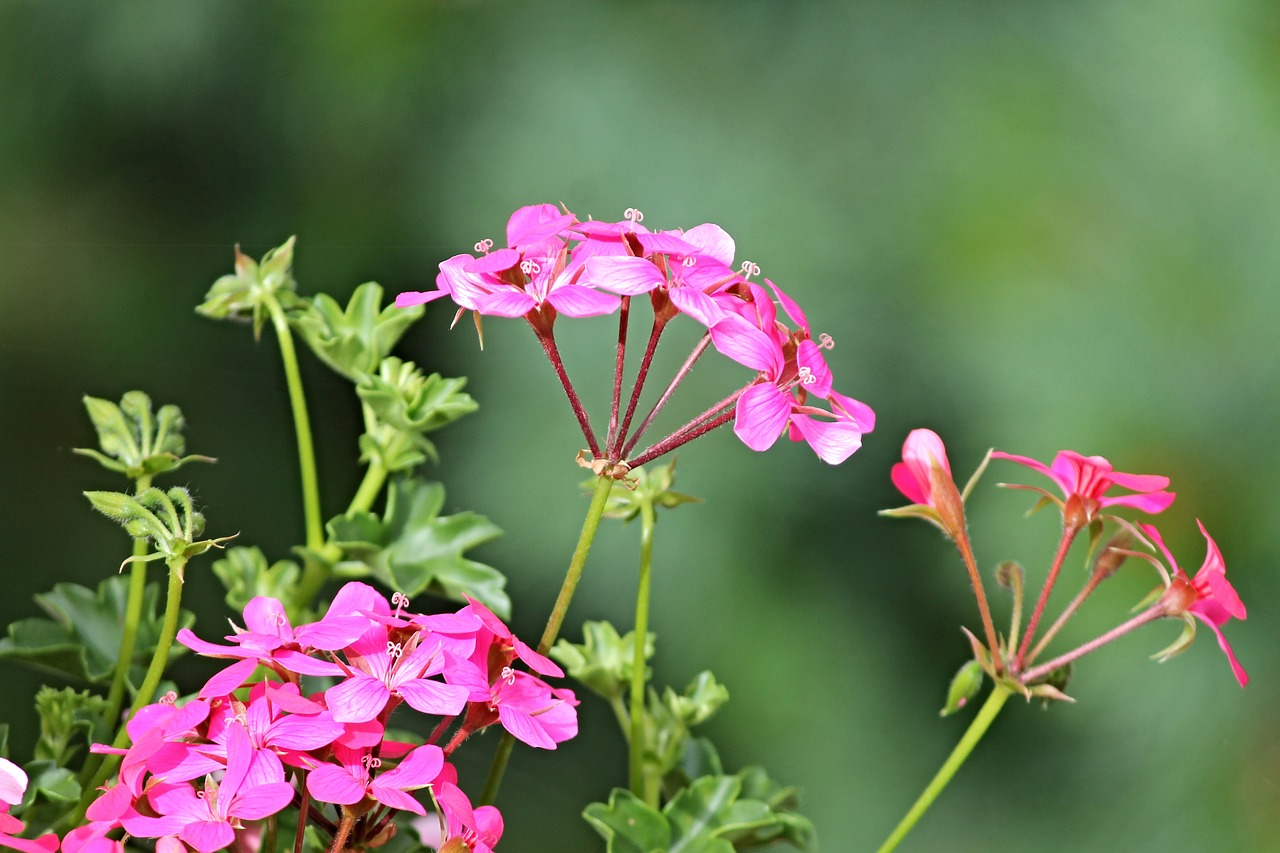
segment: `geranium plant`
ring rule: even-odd
[[[0,656],[57,671],[88,689],[45,688],[36,699],[42,734],[31,759],[0,758],[0,845],[31,852],[105,853],[152,848],[162,852],[391,850],[490,851],[502,843],[501,782],[516,745],[550,751],[577,734],[579,703],[600,700],[610,707],[628,746],[629,778],[582,814],[611,853],[727,851],[775,845],[813,849],[815,829],[799,811],[799,793],[756,766],[726,768],[713,742],[696,731],[727,702],[728,689],[707,671],[681,689],[652,684],[648,664],[659,647],[648,626],[657,516],[698,500],[676,489],[674,451],[725,425],[752,451],[766,451],[782,437],[807,444],[824,464],[844,463],[876,425],[871,407],[839,392],[824,354],[835,341],[813,331],[807,313],[751,261],[737,261],[734,240],[715,223],[654,232],[635,209],[616,222],[596,221],[546,203],[520,208],[509,218],[503,247],[488,238],[440,263],[435,290],[402,292],[389,306],[376,283],[358,286],[345,307],[325,294],[302,295],[293,274],[293,239],[256,261],[236,250],[233,272],[215,281],[197,311],[216,320],[247,320],[257,337],[271,325],[292,401],[306,539],[277,560],[230,535],[206,535],[206,518],[187,487],[159,483],[181,467],[214,460],[187,452],[181,410],[128,390],[119,401],[85,398],[98,446],[79,451],[125,479],[120,491],[86,491],[89,505],[125,529],[133,550],[97,590],[61,583],[39,601],[52,618],[11,624]],[[990,682],[990,691],[958,747],[881,849],[895,848],[951,778],[1011,695],[1065,702],[1071,670],[1083,656],[1160,618],[1181,620],[1185,633],[1160,658],[1185,650],[1201,622],[1213,630],[1241,686],[1248,680],[1221,628],[1246,610],[1227,579],[1222,554],[1202,525],[1208,556],[1194,576],[1182,570],[1149,520],[1173,502],[1166,477],[1117,473],[1105,459],[1064,451],[1050,464],[993,451],[961,490],[941,439],[929,430],[913,431],[889,476],[911,504],[885,513],[928,520],[956,547],[975,594],[980,623],[968,636],[973,656],[952,683],[943,713],[959,712]],[[391,353],[431,303],[445,300],[471,316],[482,345],[485,317],[527,323],[560,383],[580,431],[565,459],[582,467],[590,500],[560,591],[537,643],[519,639],[505,624],[513,609],[503,572],[468,556],[500,531],[473,511],[444,515],[445,487],[424,474],[439,452],[433,433],[478,410],[462,379],[441,377]],[[965,504],[990,459],[1022,465],[1052,480],[1053,489],[1019,483],[1061,514],[1063,531],[1024,624],[1024,569],[1001,562],[993,579],[1011,592],[1011,622],[999,632],[969,532]],[[364,476],[342,512],[322,513],[307,399],[295,345],[297,340],[349,383],[365,426],[357,445]],[[586,621],[580,639],[559,636],[602,520],[640,521],[634,624]],[[1147,602],[1103,635],[1050,656],[1049,650],[1073,614],[1125,563],[1151,566],[1158,582]],[[585,397],[561,355],[560,341],[581,319],[617,317],[612,384]],[[196,624],[181,603],[192,561],[209,561],[225,590],[231,630]],[[717,400],[685,400],[684,378],[710,352],[740,374]],[[1052,621],[1046,607],[1074,541],[1088,536],[1089,578]],[[654,355],[671,323],[691,323],[701,334],[673,376],[653,382]],[[221,660],[222,668],[199,684],[165,680],[170,661],[183,651]],[[487,779],[460,779],[453,754],[465,748],[492,752]],[[649,432],[667,406],[685,408],[682,425],[656,438]],[[648,322],[637,362],[631,331],[634,312]],[[162,563],[167,570],[164,598],[147,573]],[[609,413],[602,429],[589,415],[589,404]]]

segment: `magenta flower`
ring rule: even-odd
[[[572,691],[562,688],[552,688],[535,676],[506,668],[492,687],[490,707],[495,709],[503,727],[517,739],[531,746],[547,749],[555,749],[557,744],[576,736],[578,729],[575,707],[578,703]]]
[[[456,784],[456,775],[451,772],[452,768],[447,766],[445,772],[434,787],[434,795],[445,819],[447,835],[440,850],[457,850],[456,845],[450,849],[447,843],[453,840],[462,842],[471,853],[491,853],[503,834],[504,826],[500,812],[494,806],[483,806],[473,809],[469,799]]]
[[[227,741],[228,767],[220,783],[207,778],[201,793],[186,783],[160,783],[150,788],[146,799],[159,817],[137,816],[125,817],[123,823],[127,832],[134,836],[156,838],[175,835],[200,853],[213,853],[232,844],[241,821],[261,819],[278,812],[292,801],[295,789],[287,783],[247,784],[254,751],[243,726],[231,725]]]
[[[1046,475],[1058,485],[1068,500],[1074,496],[1081,501],[1085,515],[1084,523],[1092,521],[1101,509],[1111,506],[1126,506],[1153,514],[1161,512],[1173,502],[1175,494],[1164,490],[1170,480],[1164,476],[1129,474],[1115,471],[1107,460],[1099,456],[1086,457],[1073,451],[1065,450],[1058,453],[1050,467],[1036,460],[999,451],[992,452],[991,456],[1016,462]],[[1114,487],[1128,489],[1135,494],[1109,496],[1105,495]],[[1044,490],[1033,487],[1014,486],[1018,488],[1029,488],[1051,497]]]
[[[922,428],[911,431],[903,444],[903,461],[894,464],[891,470],[891,477],[894,484],[904,496],[915,504],[936,508],[932,493],[932,468],[935,463],[950,477],[951,471],[944,444],[939,436],[932,430]]]
[[[325,698],[334,719],[342,723],[359,723],[376,719],[392,699],[401,699],[417,710],[430,714],[455,715],[465,707],[468,695],[467,688],[430,680],[430,676],[438,674],[445,668],[439,641],[416,642],[418,635],[403,645],[392,640],[385,626],[374,625],[358,640],[347,648],[347,657],[354,669],[344,681],[326,691]]]
[[[1225,577],[1225,563],[1218,547],[1201,522],[1197,520],[1200,530],[1206,541],[1206,554],[1203,564],[1194,577],[1189,578],[1178,565],[1156,528],[1148,524],[1140,525],[1141,529],[1159,548],[1174,571],[1171,589],[1175,586],[1180,587],[1181,595],[1174,596],[1178,603],[1169,615],[1176,615],[1180,612],[1188,612],[1206,624],[1214,631],[1220,647],[1227,657],[1235,676],[1242,687],[1248,684],[1248,675],[1234,654],[1220,627],[1233,618],[1245,620],[1246,608],[1233,587]]]
[[[350,805],[360,802],[367,796],[393,809],[406,810],[419,815],[426,815],[423,806],[406,792],[431,785],[444,766],[443,751],[436,745],[423,745],[409,752],[394,769],[374,775],[371,771],[378,768],[381,762],[367,750],[353,750],[342,747],[335,748],[335,757],[340,761],[338,765],[327,763],[315,767],[307,777],[307,788],[312,797],[320,801],[342,805]]]

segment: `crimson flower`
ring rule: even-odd
[[[991,454],[992,458],[1006,459],[1023,465],[1046,475],[1056,483],[1069,501],[1076,496],[1083,505],[1085,524],[1093,520],[1101,509],[1111,506],[1126,506],[1150,513],[1160,513],[1173,502],[1176,494],[1163,490],[1169,485],[1169,478],[1158,475],[1142,475],[1117,472],[1105,458],[1098,456],[1084,456],[1069,449],[1058,453],[1050,466],[1030,458],[997,451]],[[1118,486],[1135,494],[1107,496],[1107,492]],[[1018,488],[1029,488],[1051,497],[1043,490],[1034,487],[1014,486]]]
[[[1220,647],[1227,656],[1235,676],[1242,687],[1248,684],[1248,675],[1235,656],[1220,627],[1232,618],[1245,620],[1246,608],[1234,588],[1225,577],[1225,563],[1218,547],[1201,522],[1197,520],[1200,530],[1206,541],[1206,554],[1203,564],[1194,577],[1190,577],[1180,568],[1155,527],[1148,524],[1141,525],[1141,529],[1159,548],[1174,571],[1171,589],[1179,586],[1178,606],[1170,615],[1187,612],[1206,624],[1214,631]]]

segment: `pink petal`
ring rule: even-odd
[[[184,826],[179,834],[180,838],[200,853],[213,853],[231,845],[235,839],[235,833],[229,822],[205,820],[189,823]]]
[[[849,421],[826,421],[803,415],[798,415],[791,418],[791,423],[798,429],[810,446],[821,459],[829,464],[840,464],[860,448],[862,435],[857,425]]]
[[[638,239],[644,249],[646,255],[655,254],[670,254],[682,256],[689,256],[698,252],[698,247],[683,239],[677,233],[669,231],[663,231],[639,235]]]
[[[1103,497],[1099,499],[1099,506],[1124,506],[1134,508],[1147,513],[1154,514],[1160,513],[1171,505],[1175,498],[1175,493],[1164,491],[1145,494],[1124,495],[1111,497]]]
[[[1212,622],[1204,618],[1199,614],[1195,614],[1213,630],[1217,637],[1218,643],[1223,652],[1227,655],[1232,671],[1241,687],[1247,686],[1249,680],[1247,673],[1239,662],[1220,628]]]
[[[617,296],[597,292],[589,287],[578,285],[565,285],[552,290],[547,300],[561,313],[567,316],[578,318],[607,315],[619,309],[620,301]]]
[[[769,449],[776,441],[787,425],[792,406],[792,398],[771,383],[766,382],[752,385],[737,400],[734,427],[735,435],[752,450],[761,451]]]
[[[465,687],[441,683],[425,679],[414,679],[398,685],[397,691],[410,706],[424,713],[446,716],[459,714],[467,703],[470,691]]]
[[[506,230],[507,242],[509,246],[517,246],[537,242],[558,235],[577,222],[572,214],[563,213],[554,205],[545,203],[518,208],[509,218]]]
[[[342,723],[358,723],[370,721],[376,718],[386,705],[390,698],[390,691],[382,681],[364,673],[357,673],[325,692],[326,702],[335,720]]]
[[[666,284],[666,278],[654,263],[644,258],[625,256],[596,256],[586,261],[580,283],[621,295],[640,295]]]
[[[717,322],[725,317],[726,313],[716,301],[695,287],[682,286],[670,288],[669,295],[672,303],[683,313],[689,316],[700,324],[709,328]]]
[[[364,798],[367,788],[365,781],[355,779],[348,769],[331,764],[323,764],[311,771],[307,777],[307,789],[312,797],[323,802],[341,805],[350,805],[358,802]]]
[[[699,254],[710,256],[720,263],[731,267],[736,249],[734,239],[723,229],[714,223],[703,223],[684,232],[683,239],[698,248]]]
[[[397,295],[395,302],[396,307],[401,308],[411,307],[416,305],[428,303],[442,297],[452,295],[446,290],[428,291],[418,292],[410,291],[402,292]]]
[[[295,791],[291,784],[283,782],[254,785],[234,798],[228,809],[229,815],[245,820],[259,820],[282,811],[293,802]]]
[[[499,291],[479,296],[475,301],[474,310],[483,315],[496,316],[511,318],[520,317],[537,307],[537,302],[529,294],[514,288],[504,288]]]
[[[0,757],[0,803],[15,805],[22,801],[29,780],[24,770],[13,762],[6,758]]]
[[[759,328],[738,315],[728,314],[710,326],[713,344],[720,353],[740,364],[765,373],[768,378],[775,379],[781,371],[783,360],[781,349],[777,342]]]
[[[200,699],[209,699],[228,695],[243,685],[246,679],[250,677],[258,665],[257,659],[245,659],[230,665],[208,680],[198,695]]]

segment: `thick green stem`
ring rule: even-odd
[[[582,573],[583,567],[597,531],[614,482],[611,477],[601,476],[597,483],[574,551],[560,591],[548,620],[538,647],[540,653],[545,654],[555,642]],[[509,732],[504,732],[496,752],[480,798],[480,804],[492,804],[496,799],[514,742]]]
[[[178,627],[182,598],[184,562],[170,566],[168,591],[164,616],[160,632],[152,658],[128,715],[129,720],[143,707],[151,703],[154,694],[161,680]],[[80,824],[90,803],[97,795],[97,790],[117,767],[121,759],[120,755],[107,755],[88,785],[84,786],[82,797],[66,826],[71,829]],[[122,723],[111,746],[117,748],[126,748],[130,740],[127,730]]]
[[[318,550],[324,545],[324,537],[313,441],[304,391],[291,331],[283,309],[273,297],[266,300],[277,337],[286,378],[293,417],[299,460],[307,549]],[[306,606],[327,579],[328,573],[326,567],[318,561],[309,558],[305,563],[303,577],[294,591],[293,602],[295,609]]]
[[[629,744],[630,782],[632,792],[654,808],[659,806],[658,800],[660,779],[646,770],[644,758],[646,716],[644,706],[646,683],[645,651],[648,628],[653,532],[655,520],[653,505],[646,501],[641,503],[641,553],[635,615],[633,667],[630,689],[630,729]]]
[[[1011,694],[1010,689],[996,683],[987,699],[953,751],[910,809],[879,849],[878,853],[888,853],[896,848],[933,803],[965,761],[992,723]]]

